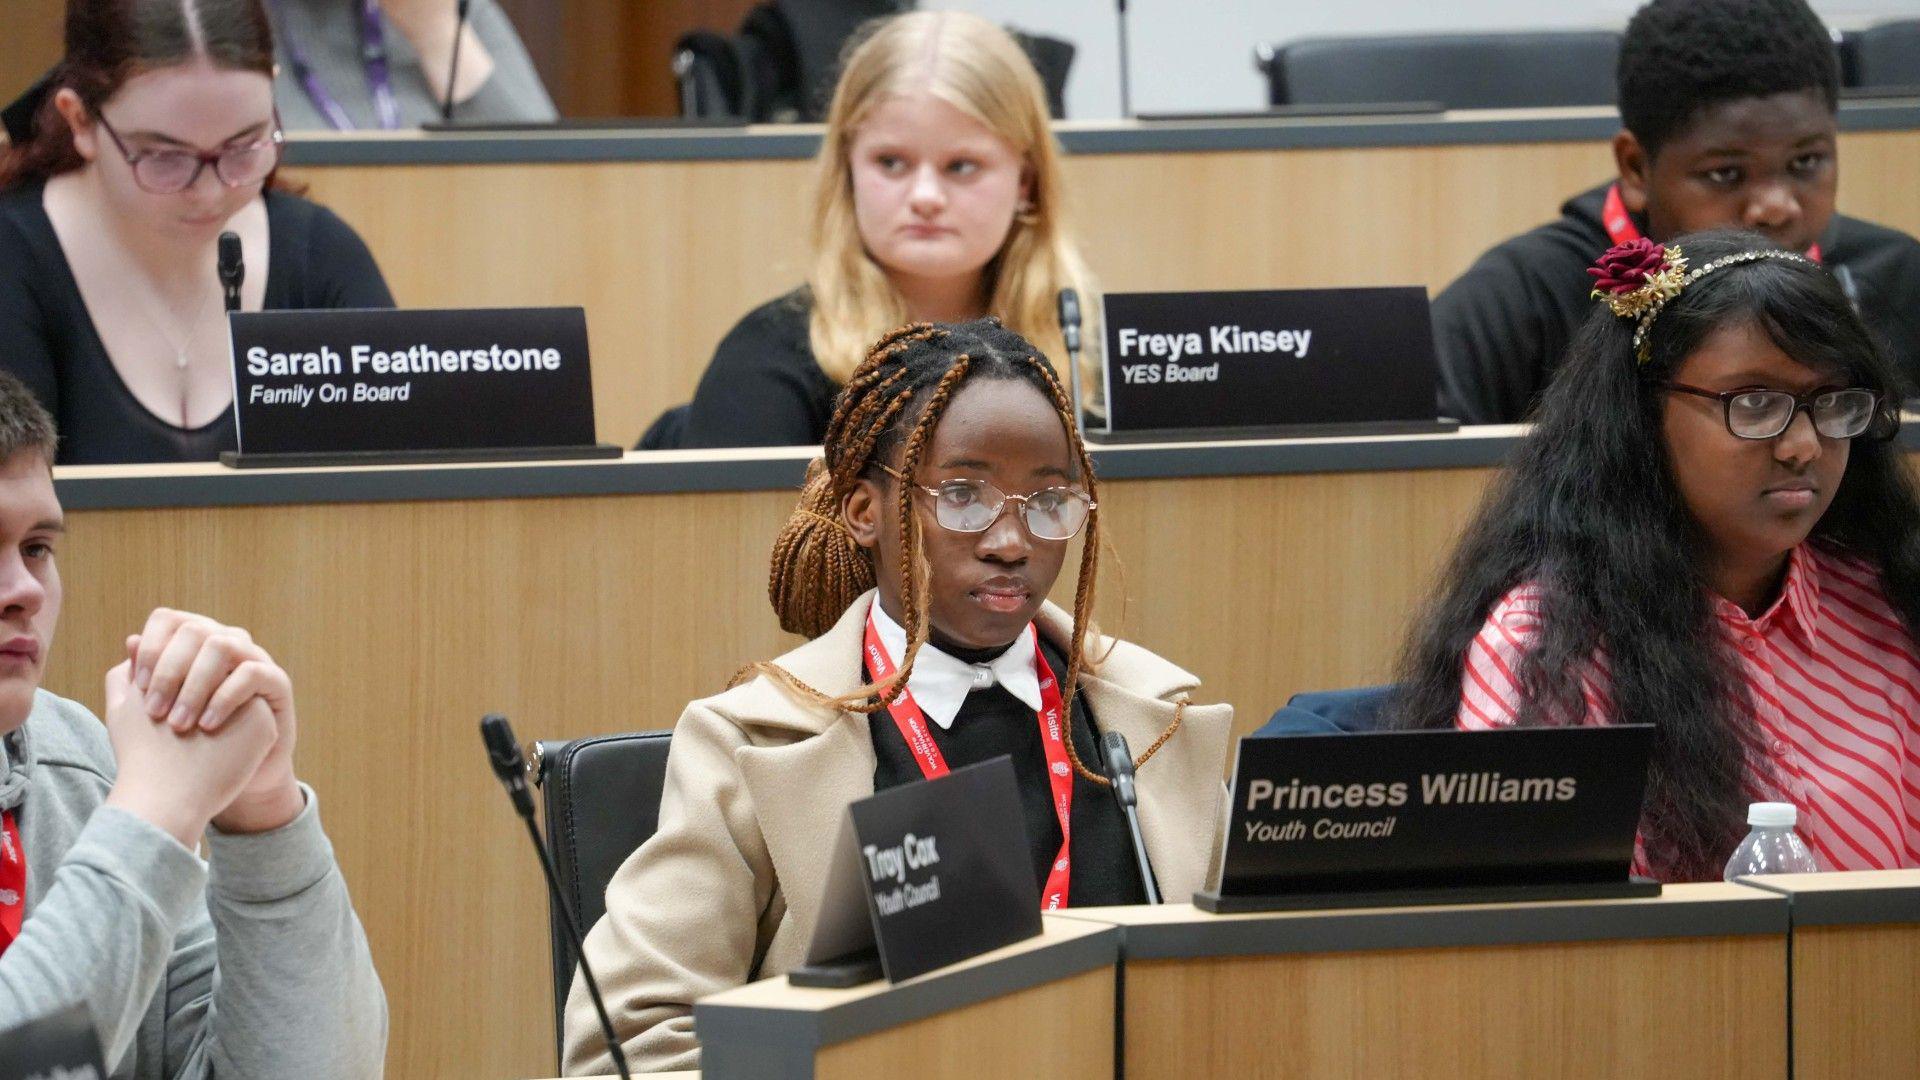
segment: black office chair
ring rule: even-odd
[[[1401,688],[1397,683],[1358,688],[1296,694],[1260,728],[1255,730],[1250,737],[1263,737],[1362,732],[1382,729],[1386,720],[1385,711]]]
[[[1615,70],[1620,38],[1617,33],[1602,31],[1506,33],[1308,39],[1256,50],[1256,64],[1268,78],[1271,105],[1332,105],[1431,101],[1449,109],[1514,108],[1613,104],[1616,99]]]
[[[605,912],[605,893],[610,879],[626,859],[656,831],[672,731],[651,731],[598,736],[569,741],[536,742],[536,781],[541,788],[546,837],[561,888],[579,918],[583,935]],[[564,1009],[578,959],[568,938],[560,911],[550,904],[550,933],[553,981],[556,1059],[562,1054]]]
[[[1077,49],[1071,42],[1007,27],[1008,32],[1027,55],[1040,77],[1048,103],[1049,113],[1054,120],[1066,117],[1065,90]]]
[[[1851,67],[1849,85],[1865,88],[1910,87],[1920,93],[1920,20],[1906,20],[1881,24],[1849,35]]]
[[[769,0],[752,9],[732,36],[705,29],[685,33],[674,48],[672,67],[679,93],[682,118],[756,122],[816,122],[824,119],[847,40],[867,21],[912,9],[909,0]],[[1008,29],[1033,62],[1042,79],[1052,117],[1063,118],[1065,85],[1076,50],[1070,42]]]
[[[823,117],[837,72],[839,53],[846,40],[866,21],[905,10],[902,0],[768,0],[750,10],[732,36],[701,29],[685,34],[675,46],[672,68],[680,91],[682,117],[767,122],[818,121]]]

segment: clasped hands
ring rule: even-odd
[[[194,847],[209,823],[226,833],[254,833],[282,827],[300,813],[305,803],[291,766],[297,725],[290,676],[243,630],[202,616],[163,608],[153,611],[141,633],[126,638],[127,659],[105,674],[106,725],[119,770],[106,804],[131,812],[172,835],[187,847]]]

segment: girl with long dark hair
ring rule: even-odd
[[[232,374],[216,248],[223,231],[239,235],[246,270],[240,297],[242,310],[393,306],[384,278],[357,234],[327,210],[274,187],[283,139],[273,97],[273,39],[261,0],[68,0],[62,63],[3,114],[10,144],[0,158],[0,365],[27,384],[59,423],[61,464],[209,460],[235,445]]]
[[[1783,800],[1799,806],[1801,832],[1828,870],[1920,866],[1920,505],[1896,444],[1900,387],[1830,273],[1752,233],[1723,231],[1688,236],[1665,248],[1643,240],[1613,248],[1594,269],[1596,302],[1534,418],[1535,427],[1471,524],[1404,656],[1398,722],[1417,727],[1649,723],[1659,728],[1641,829],[1638,869],[1669,880],[1713,879],[1741,836],[1746,803]]]

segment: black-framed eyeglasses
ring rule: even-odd
[[[1773,389],[1745,389],[1717,392],[1674,382],[1658,382],[1664,389],[1722,401],[1726,427],[1735,437],[1751,440],[1771,440],[1786,431],[1797,412],[1806,411],[1817,433],[1832,439],[1850,439],[1866,434],[1878,413],[1879,395],[1870,389],[1860,388],[1821,387],[1800,395]]]
[[[217,179],[230,189],[264,181],[281,162],[285,138],[276,109],[272,128],[266,135],[243,145],[227,147],[215,152],[172,148],[131,151],[104,115],[96,112],[96,117],[130,167],[136,184],[148,193],[162,195],[176,194],[189,189],[196,183],[203,169],[211,166]]]
[[[1026,495],[1009,495],[988,482],[968,479],[947,480],[935,487],[914,483],[893,468],[882,465],[882,470],[933,498],[936,522],[949,531],[973,534],[985,532],[1001,517],[1009,503],[1018,505],[1021,518],[1033,538],[1061,542],[1075,537],[1085,525],[1097,504],[1085,493],[1069,486],[1054,486]]]

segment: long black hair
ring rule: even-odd
[[[1468,647],[1503,594],[1527,582],[1541,590],[1537,636],[1515,673],[1523,698],[1519,724],[1577,724],[1586,712],[1581,680],[1597,650],[1606,650],[1614,721],[1655,724],[1659,728],[1641,831],[1654,871],[1673,880],[1713,878],[1740,834],[1750,763],[1740,731],[1753,722],[1737,664],[1718,636],[1703,568],[1705,543],[1676,486],[1661,423],[1663,396],[1656,386],[1721,327],[1747,323],[1801,364],[1881,394],[1882,409],[1868,435],[1854,440],[1843,481],[1810,538],[1875,566],[1910,635],[1920,626],[1920,502],[1893,441],[1903,388],[1830,273],[1807,262],[1762,258],[1706,274],[1669,303],[1651,326],[1649,362],[1635,364],[1634,324],[1596,303],[1533,417],[1534,428],[1484,501],[1445,571],[1440,589],[1410,637],[1401,661],[1397,723],[1414,727],[1450,727],[1459,713]],[[1695,269],[1725,255],[1775,246],[1755,233],[1717,230],[1676,240]]]

